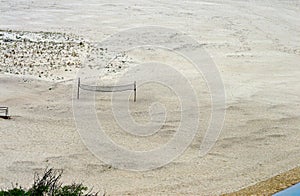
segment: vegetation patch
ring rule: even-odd
[[[7,190],[1,190],[0,192],[0,196],[49,196],[47,195],[56,196],[94,196],[98,195],[98,193],[94,193],[81,183],[74,183],[70,185],[64,185],[60,182],[61,176],[62,178],[63,171],[61,170],[57,171],[52,168],[51,169],[47,169],[45,170],[43,175],[41,176],[37,173],[35,173],[34,177],[34,181],[32,187],[28,189],[26,189],[22,187],[17,185],[11,189]]]

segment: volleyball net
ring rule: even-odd
[[[132,84],[121,85],[111,86],[100,86],[92,85],[82,84],[80,80],[80,78],[78,78],[78,84],[77,95],[77,99],[81,98],[80,97],[80,89],[88,91],[101,92],[116,92],[131,91],[131,89],[134,93],[134,102],[136,102],[136,84],[135,80]]]

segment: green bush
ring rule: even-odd
[[[0,191],[0,196],[18,196],[29,195],[25,192],[27,191],[24,191],[21,187],[19,188],[14,188],[10,190],[4,191]]]
[[[11,189],[7,190],[4,190],[0,191],[0,196],[95,196],[99,194],[97,193],[90,193],[92,192],[87,190],[89,189],[81,184],[82,183],[78,184],[74,183],[70,185],[63,185],[60,181],[63,172],[62,170],[58,171],[56,171],[52,169],[46,169],[44,172],[43,176],[41,177],[36,173],[34,177],[34,182],[31,188],[27,189],[25,189],[17,185]]]

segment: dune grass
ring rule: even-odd
[[[47,195],[56,196],[94,196],[98,195],[98,193],[94,193],[81,183],[74,183],[70,185],[64,185],[60,182],[63,172],[62,170],[55,170],[52,168],[48,169],[48,167],[44,172],[42,176],[41,176],[37,173],[35,173],[34,177],[34,181],[32,187],[26,189],[16,184],[16,186],[10,189],[6,190],[1,190],[0,192],[0,196],[49,196]]]

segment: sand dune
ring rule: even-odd
[[[182,2],[176,1],[154,2],[150,1],[134,2],[62,1],[0,1],[0,93],[0,105],[8,106],[13,119],[9,120],[0,119],[0,188],[10,187],[12,182],[17,182],[26,187],[31,181],[33,171],[42,171],[46,166],[65,169],[65,182],[81,181],[95,190],[105,191],[112,195],[151,195],[155,194],[170,195],[174,194],[213,195],[235,191],[266,179],[300,165],[300,101],[300,72],[299,68],[300,52],[299,1],[190,1]],[[74,81],[78,70],[92,61],[95,54],[108,64],[102,67],[90,67],[91,70],[99,68],[103,82],[113,82],[133,67],[146,61],[157,61],[167,64],[176,64],[189,78],[192,84],[197,84],[196,94],[199,98],[200,126],[197,135],[188,149],[176,160],[161,168],[145,172],[131,172],[114,168],[100,161],[87,149],[76,130],[72,105]],[[219,138],[213,149],[204,157],[198,157],[198,151],[208,125],[211,108],[210,93],[204,79],[193,71],[189,62],[172,52],[161,49],[153,50],[142,48],[126,51],[122,55],[98,46],[94,44],[121,30],[144,25],[157,25],[176,29],[185,33],[199,42],[212,58],[219,70],[225,86],[226,96],[226,116],[223,129]],[[148,106],[153,102],[158,101],[165,104],[169,111],[167,121],[157,134],[147,139],[134,137],[118,128],[112,116],[109,94],[98,93],[96,97],[96,105],[98,117],[103,122],[109,136],[119,143],[129,148],[147,150],[167,142],[173,135],[180,120],[180,112],[176,96],[165,89],[160,89],[153,83],[139,89],[138,102],[130,105],[134,118],[141,123],[149,120]],[[120,93],[118,100],[125,102],[127,97]]]

